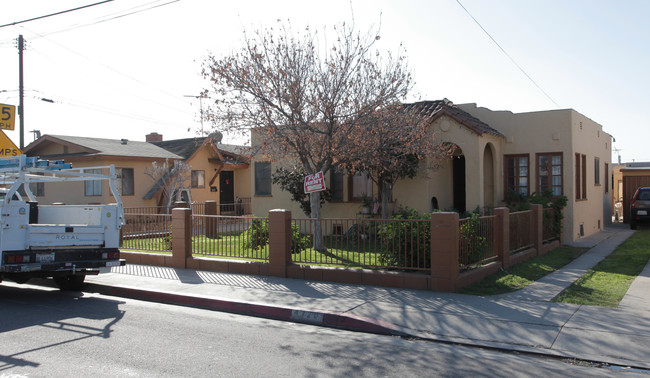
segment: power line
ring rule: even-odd
[[[182,101],[187,104],[187,101],[180,99],[177,94],[173,94],[162,89],[150,86],[150,85],[132,76],[122,72],[94,59],[88,57],[70,48],[52,40],[46,37],[40,36],[47,41],[56,45],[91,62],[101,66],[108,70],[113,72],[141,85],[148,88],[150,90],[156,91],[171,97],[177,101]],[[107,85],[130,95],[141,99],[145,101],[170,108],[169,105],[163,104],[153,100],[152,98],[134,94],[125,90],[120,86],[115,86],[110,84],[102,83],[103,85]],[[67,65],[63,65],[42,52],[33,48],[31,50],[45,57],[58,65],[62,68],[68,70]],[[186,111],[174,107],[170,107],[175,110],[183,113]],[[40,34],[25,28],[25,29],[36,35]],[[94,80],[98,80],[93,78],[92,78]]]
[[[472,19],[495,44],[508,58],[537,88],[554,104],[559,108],[560,106],[550,96],[550,95],[545,92],[532,78],[504,49],[477,20],[463,5],[459,0],[455,0],[460,6]]]
[[[0,24],[0,28],[17,25],[19,24],[37,20],[54,16],[86,8],[98,5],[109,2],[111,2],[114,0],[106,0],[100,2],[79,7],[75,8],[46,15],[32,18],[7,24],[1,25]]]
[[[181,1],[179,0],[171,0],[161,4],[155,4],[164,0],[155,0],[155,1],[133,7],[96,18],[94,21],[83,24],[79,24],[71,25],[62,29],[52,31],[40,34],[39,36],[43,38],[46,36],[59,33],[75,30],[81,28],[99,24],[105,22],[128,16],[164,6]],[[149,7],[142,9],[137,9],[150,5]],[[127,13],[120,13],[122,12],[129,12]]]

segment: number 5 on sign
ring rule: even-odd
[[[0,104],[0,129],[14,130],[15,124],[15,111],[16,107],[12,105]]]

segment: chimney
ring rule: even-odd
[[[122,145],[126,145],[128,143],[128,139],[121,139],[121,143]]]
[[[158,132],[153,132],[147,135],[146,136],[146,142],[161,142],[163,141],[163,137],[162,135],[157,133]]]

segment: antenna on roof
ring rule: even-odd
[[[617,154],[618,158],[618,164],[621,164],[621,158],[620,153],[621,149],[616,148],[612,148],[613,151]]]
[[[202,99],[205,98],[207,98],[202,94],[201,94],[197,96],[193,95],[186,95],[182,96],[185,97],[198,98],[200,101],[200,115],[201,129],[201,133],[202,137],[204,133],[203,120],[203,114]]]

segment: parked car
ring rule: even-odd
[[[630,225],[631,229],[636,229],[639,222],[646,222],[650,221],[650,187],[639,187],[636,191],[632,199],[630,215],[631,213]]]

